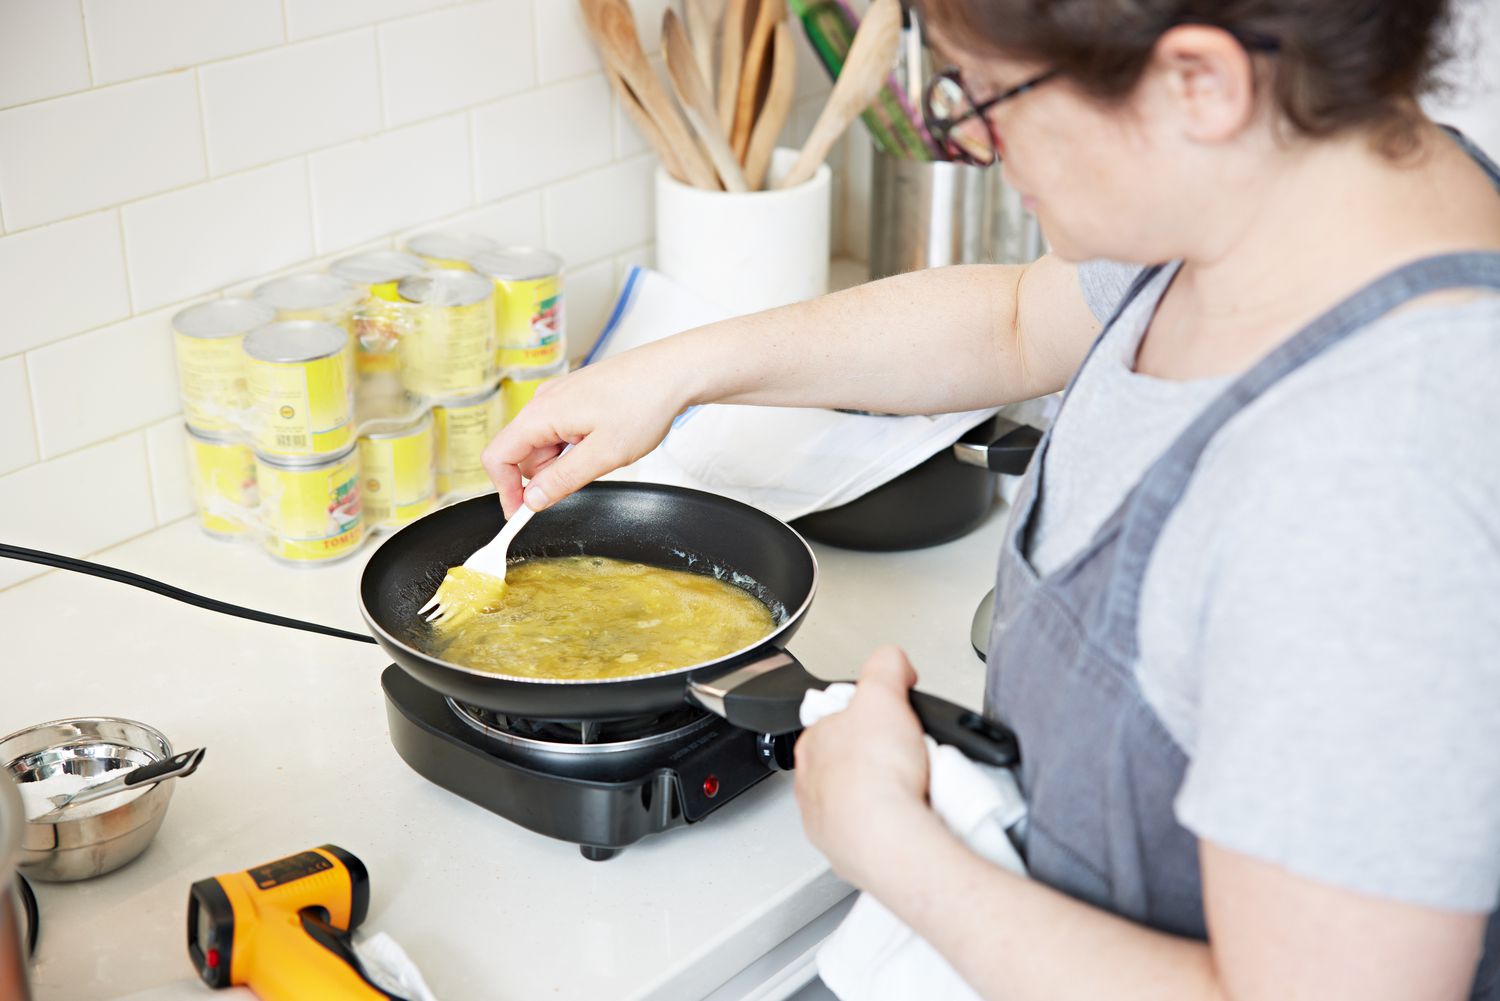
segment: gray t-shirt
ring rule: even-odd
[[[1207,450],[1182,501],[1166,523],[1143,582],[1137,674],[1145,697],[1192,761],[1175,804],[1178,820],[1200,837],[1325,883],[1440,908],[1486,912],[1500,904],[1500,297],[1410,309],[1378,321],[1285,378],[1226,425]],[[1132,371],[1136,347],[1175,268],[1170,267],[1139,295],[1091,356],[1056,424],[1044,472],[1046,485],[1031,556],[1042,573],[1055,569],[1083,547],[1145,471],[1229,380],[1166,381]],[[1139,269],[1096,261],[1080,268],[1080,282],[1094,314],[1107,319]]]

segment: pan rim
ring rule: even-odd
[[[441,667],[475,677],[521,683],[557,686],[587,686],[647,681],[707,670],[767,646],[775,647],[774,640],[799,623],[816,595],[821,571],[815,552],[802,534],[786,522],[760,509],[730,497],[676,485],[630,481],[597,481],[580,489],[596,485],[627,487],[651,487],[702,495],[747,509],[780,525],[794,536],[806,552],[811,565],[812,575],[804,600],[777,628],[758,641],[709,661],[653,673],[610,678],[541,678],[504,674],[472,668],[444,660],[409,645],[393,636],[377,622],[366,604],[363,574],[368,568],[368,562],[362,573],[359,597],[361,615],[370,629],[382,640],[417,658]],[[419,519],[393,533],[385,542],[392,542],[403,532],[420,524],[423,519]],[[498,496],[492,492],[477,497]]]

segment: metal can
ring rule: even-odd
[[[203,431],[224,433],[235,431],[247,407],[246,371],[242,343],[245,334],[274,320],[274,311],[263,304],[244,298],[227,298],[202,303],[179,311],[172,319],[179,384],[184,414],[189,425]]]
[[[350,255],[332,263],[329,270],[332,275],[356,288],[362,299],[353,311],[351,332],[355,338],[356,368],[361,375],[395,373],[399,367],[397,349],[404,322],[397,285],[402,279],[419,275],[427,266],[421,258],[401,251],[379,250]]]
[[[502,409],[502,426],[509,423],[533,397],[542,384],[567,374],[567,364],[563,363],[544,369],[521,370],[507,374],[501,385]]]
[[[352,446],[352,388],[349,378],[349,337],[342,328],[326,323],[302,320],[274,323],[251,332],[243,341],[251,405],[253,441],[257,451],[273,456],[298,457],[329,455]]]
[[[432,268],[466,270],[471,267],[470,259],[480,253],[497,249],[500,243],[492,238],[478,234],[452,231],[435,231],[414,236],[407,241],[406,248],[409,252],[421,258]]]
[[[493,280],[498,348],[498,363],[501,368],[544,368],[566,360],[566,336],[561,279],[562,259],[549,251],[522,247],[510,247],[474,256],[473,270]]]
[[[363,479],[362,498],[365,522],[368,530],[400,527],[415,520],[433,509],[437,500],[436,479],[434,421],[431,414],[423,414],[416,422],[385,427],[378,425],[360,437],[359,443],[360,465]]]
[[[189,427],[185,428],[191,473],[200,527],[209,535],[221,538],[237,538],[249,532],[257,503],[257,483],[254,456],[249,446],[235,439],[217,437]]]
[[[400,343],[402,385],[416,395],[441,398],[471,395],[494,380],[497,373],[491,282],[471,272],[448,269],[432,271],[400,281],[397,288],[410,321]]]
[[[355,552],[364,536],[359,463],[356,447],[352,445],[336,455],[310,462],[297,462],[255,452],[255,467],[259,487],[261,519],[266,530],[264,546],[273,556],[286,562],[303,565],[338,560]]]
[[[440,496],[460,496],[485,492],[493,488],[481,461],[484,448],[501,428],[501,403],[499,386],[494,386],[471,397],[447,401],[432,408],[436,437],[437,473],[437,489]]]

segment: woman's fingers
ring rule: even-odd
[[[906,691],[913,687],[917,680],[916,672],[902,649],[891,644],[876,649],[867,660],[859,676],[858,688],[871,687],[898,693],[904,700]]]
[[[497,489],[503,510],[508,519],[522,503],[523,479],[528,468],[536,468],[540,463],[556,456],[562,445],[549,429],[517,420],[507,427],[489,443],[482,455],[482,462],[487,473]]]
[[[525,504],[535,511],[540,511],[567,496],[620,465],[598,431],[575,443],[573,448],[565,454],[558,455],[538,467],[524,491]]]

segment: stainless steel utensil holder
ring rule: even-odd
[[[1034,216],[1022,206],[1019,195],[1003,183],[1000,170],[947,162],[923,162],[889,156],[876,149],[873,154],[869,236],[869,262],[871,279],[930,267],[974,263],[1026,263],[1043,253],[1042,238]]]

